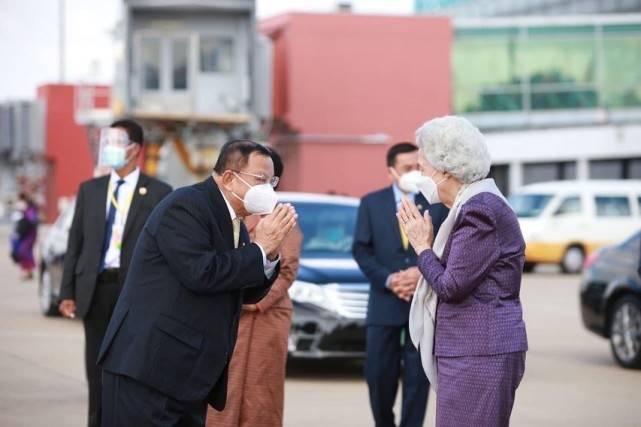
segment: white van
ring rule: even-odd
[[[527,246],[526,251],[526,271],[530,271],[539,263],[552,263],[559,264],[565,273],[579,273],[587,256],[601,247],[620,242],[641,228],[641,180],[594,180],[592,181],[567,181],[549,182],[525,186],[509,198],[510,203],[517,214]]]

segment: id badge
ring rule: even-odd
[[[120,251],[121,251],[122,247],[122,241],[124,229],[123,225],[116,223],[114,223],[112,230],[112,243],[111,241],[112,246],[116,248]]]

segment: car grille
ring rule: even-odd
[[[328,298],[330,299],[338,314],[344,317],[352,319],[366,319],[369,290],[369,283],[357,283],[355,284],[333,284],[325,285],[324,289]]]

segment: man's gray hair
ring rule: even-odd
[[[442,116],[428,121],[416,130],[416,142],[428,162],[438,170],[449,173],[463,182],[467,184],[486,178],[490,170],[491,160],[485,139],[479,129],[463,117],[455,116]]]

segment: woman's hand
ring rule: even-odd
[[[424,250],[431,249],[434,237],[432,220],[427,209],[422,216],[417,207],[403,196],[397,215],[403,229],[416,253],[420,255]]]

